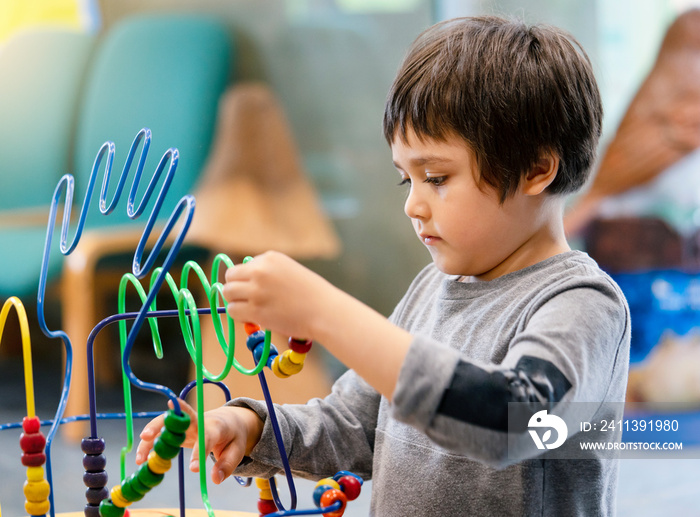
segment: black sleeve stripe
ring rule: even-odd
[[[543,405],[559,402],[571,387],[571,383],[553,363],[543,359],[524,355],[518,362],[515,368],[511,370],[488,372],[466,361],[459,361],[450,385],[445,392],[438,408],[438,413],[468,423],[495,430],[508,431],[508,402],[530,403],[533,410],[541,409]]]

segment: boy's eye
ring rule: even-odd
[[[402,178],[402,179],[398,185],[399,186],[403,186],[411,183],[410,178],[406,177],[408,178]]]
[[[446,176],[438,176],[434,177],[428,177],[423,181],[426,183],[431,184],[435,186],[440,186],[444,184],[446,180]]]

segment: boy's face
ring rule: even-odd
[[[394,164],[408,189],[404,210],[411,220],[417,235],[428,249],[436,266],[445,274],[471,276],[487,280],[523,267],[523,259],[527,260],[531,252],[529,238],[533,236],[534,226],[533,221],[537,219],[537,205],[520,190],[501,205],[496,189],[479,185],[479,173],[474,154],[464,140],[454,135],[443,141],[418,138],[414,132],[409,130],[407,142],[396,136],[391,147]]]

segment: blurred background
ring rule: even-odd
[[[104,141],[114,141],[114,171],[122,171],[131,144],[141,127],[153,130],[144,175],[149,179],[167,148],[179,148],[178,170],[159,225],[184,193],[194,194],[198,206],[175,272],[187,258],[197,260],[208,271],[215,253],[225,252],[236,261],[268,249],[283,250],[387,316],[418,271],[430,260],[403,213],[403,197],[380,126],[385,96],[406,48],[421,31],[437,21],[457,16],[500,14],[557,25],[574,34],[592,61],[604,100],[604,131],[595,177],[582,195],[572,198],[569,231],[572,245],[590,253],[624,288],[634,316],[629,401],[655,404],[659,412],[680,411],[692,426],[700,407],[700,282],[699,271],[700,179],[700,27],[694,1],[677,0],[251,0],[0,0],[0,301],[17,295],[26,306],[31,329],[38,413],[48,420],[56,411],[63,381],[65,353],[60,340],[46,338],[39,329],[37,296],[50,200],[62,174],[75,175],[73,224],[82,205],[94,159]],[[81,241],[72,256],[62,257],[55,234],[48,261],[44,311],[48,329],[65,329],[76,347],[69,415],[87,411],[86,340],[95,323],[117,311],[117,288],[121,274],[128,271],[147,214],[134,223],[125,218],[125,192],[115,214],[100,215],[95,193]],[[663,508],[696,515],[700,491],[691,481],[700,471],[697,459],[623,461],[619,515],[659,515]],[[21,421],[25,404],[19,327],[11,314],[0,347],[0,423]],[[134,370],[178,387],[193,377],[178,325],[162,327],[168,347],[164,361],[155,360],[147,335],[135,345],[132,357]],[[98,404],[104,412],[122,406],[117,330],[108,328],[95,340]],[[273,388],[276,401],[299,401],[324,394],[343,368],[317,347],[299,379]],[[82,495],[79,440],[86,428],[73,426],[57,443],[62,484],[58,511],[77,511]],[[18,430],[0,431],[0,479],[22,478],[23,470],[16,459]],[[22,498],[15,487],[2,482],[0,503],[8,516],[22,513]],[[218,507],[251,511],[256,495],[236,496],[221,492]],[[138,409],[159,409],[163,399],[135,392]],[[216,364],[217,352],[205,330],[205,364]],[[106,423],[105,433],[121,444],[124,439],[120,424]],[[348,514],[365,516],[370,495],[366,494]],[[258,388],[242,381],[235,392],[255,394]],[[155,505],[173,506],[165,488]],[[685,443],[695,445],[699,437],[689,432]],[[115,175],[107,191],[117,191]]]

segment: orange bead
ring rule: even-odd
[[[249,322],[245,322],[247,323],[244,323],[244,328],[247,335],[250,335],[257,331],[261,330],[260,326],[254,323]]]
[[[323,513],[324,517],[342,517],[343,514],[347,505],[347,499],[345,495],[342,491],[335,489],[327,490],[320,498],[321,508],[328,507],[337,502],[341,503],[340,509],[330,512]]]

